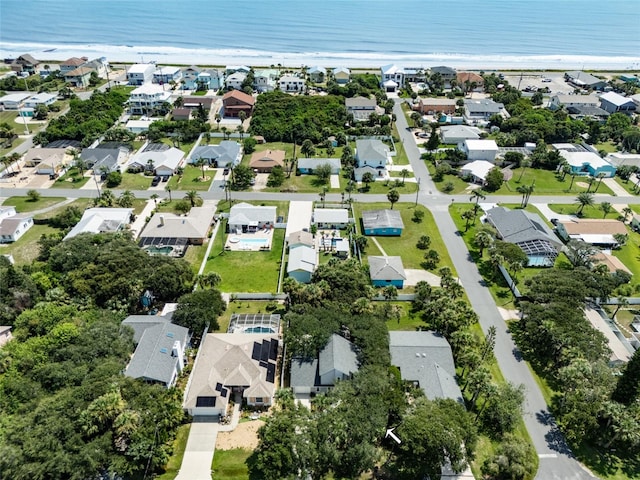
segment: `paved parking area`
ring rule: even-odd
[[[194,422],[191,426],[181,466],[178,474],[175,480],[212,480],[211,468],[218,431],[218,423],[214,422]]]

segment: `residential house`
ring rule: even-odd
[[[598,96],[594,94],[585,95],[565,94],[555,94],[550,98],[549,109],[556,110],[562,107],[599,107],[600,100]]]
[[[404,69],[393,64],[381,66],[381,87],[387,92],[396,92],[398,88],[402,88],[405,84],[405,80],[404,76],[405,74]]]
[[[27,73],[30,75],[36,73],[37,66],[41,63],[29,54],[23,54],[18,57],[11,63],[10,67],[12,71],[20,73],[23,72]]]
[[[585,72],[581,71],[568,71],[570,72],[565,72],[564,76],[565,80],[574,86],[579,88],[595,90],[603,90],[607,86],[607,82],[603,80]]]
[[[284,167],[284,163],[286,152],[283,150],[265,150],[267,151],[255,152],[252,156],[249,165],[256,173],[270,173],[272,169],[276,166]]]
[[[431,75],[439,74],[444,82],[446,88],[450,88],[451,82],[457,79],[457,71],[453,68],[446,66],[436,66],[430,68]]]
[[[0,206],[0,243],[11,243],[16,241],[33,226],[33,216],[26,214],[18,214],[13,206],[8,206],[6,207]]]
[[[335,81],[338,85],[344,85],[350,82],[351,77],[351,73],[349,69],[345,67],[337,67],[332,71],[333,77]]]
[[[225,94],[222,99],[223,105],[223,113],[225,117],[239,118],[239,112],[245,112],[247,118],[251,115],[255,102],[255,98],[252,96],[237,90],[233,90]]]
[[[51,105],[57,101],[57,96],[53,94],[46,93],[42,92],[31,96],[26,100],[24,102],[24,107],[30,109],[36,109],[39,105],[43,105],[47,106]]]
[[[345,98],[345,106],[348,114],[353,114],[355,121],[367,121],[371,113],[376,113],[377,102],[375,98],[368,98],[360,96],[357,97]]]
[[[90,233],[94,234],[103,233],[111,233],[121,231],[129,227],[134,213],[132,208],[91,208],[84,211],[80,220],[67,234],[63,240],[67,240],[84,233]]]
[[[605,123],[609,117],[610,113],[603,109],[598,107],[588,106],[571,106],[567,107],[567,111],[570,117],[575,120],[593,120],[597,121],[601,123]]]
[[[337,257],[341,259],[345,259],[349,257],[350,251],[350,246],[348,238],[336,238],[331,240],[333,245],[333,248]]]
[[[607,177],[613,177],[618,169],[597,154],[590,151],[568,151],[560,148],[560,154],[571,168],[572,173],[580,175],[590,175],[596,177],[601,174]]]
[[[317,266],[317,253],[315,249],[308,246],[299,245],[292,248],[290,247],[287,265],[287,273],[289,277],[293,278],[300,283],[310,283],[312,275]]]
[[[195,148],[190,158],[190,163],[194,163],[201,158],[205,160],[211,166],[218,168],[232,168],[238,165],[242,158],[242,154],[241,145],[235,141],[226,140],[217,145],[213,145],[199,146]]]
[[[225,85],[227,89],[242,90],[242,85],[246,79],[247,74],[242,72],[236,72],[227,76],[225,80]]]
[[[171,66],[164,66],[166,67],[161,67],[154,71],[152,79],[153,83],[162,85],[167,84],[176,83],[180,81],[182,77],[182,72],[179,67]]]
[[[138,87],[131,92],[128,102],[131,113],[135,115],[148,115],[165,104],[167,103],[171,103],[171,91],[165,91],[165,86],[154,84],[145,84]]]
[[[562,244],[539,215],[523,210],[512,210],[502,207],[494,207],[487,211],[485,220],[497,230],[499,239],[519,246],[526,254],[528,258],[528,266],[535,267],[552,267],[554,263]]]
[[[463,125],[453,125],[449,126],[444,126],[440,127],[440,135],[442,143],[447,144],[452,144],[456,145],[462,143],[466,140],[479,140],[480,136],[481,130],[476,127],[471,127]]]
[[[136,86],[140,86],[152,82],[154,73],[156,70],[156,65],[152,63],[146,64],[135,64],[129,67],[126,73],[126,78],[129,85]]]
[[[613,92],[608,92],[600,95],[600,105],[602,109],[610,113],[632,113],[636,111],[636,105],[632,99]]]
[[[275,224],[277,210],[275,206],[257,206],[246,203],[240,203],[232,206],[229,213],[228,228],[229,233],[240,233],[251,232],[266,228],[273,228]]]
[[[482,76],[476,73],[472,72],[456,72],[456,80],[459,87],[465,92],[484,92],[484,80]]]
[[[611,164],[617,167],[624,166],[622,165],[634,166],[640,168],[640,154],[623,153],[619,152],[615,152],[607,155],[606,160]]]
[[[192,90],[197,90],[197,85],[196,81],[198,76],[201,72],[200,68],[196,66],[189,66],[191,67],[183,68],[182,73],[183,89]]]
[[[294,357],[291,361],[290,370],[290,385],[293,390],[294,395],[313,396],[319,393],[325,393],[335,386],[338,381],[346,380],[359,370],[356,347],[352,342],[337,334],[332,334],[327,343],[319,353],[317,358]]]
[[[2,347],[3,346],[13,338],[12,333],[11,335],[12,326],[0,326],[0,347]]]
[[[170,213],[157,213],[152,216],[144,229],[139,236],[140,242],[142,246],[151,245],[168,245],[183,244],[202,245],[207,241],[213,220],[214,216],[214,210],[206,207],[193,207],[187,216],[178,215]]]
[[[377,139],[358,139],[356,142],[356,168],[354,172],[355,181],[362,181],[362,176],[367,172],[372,173],[374,179],[383,179],[388,177],[387,166],[390,162],[390,150],[383,142]]]
[[[251,68],[245,65],[230,65],[225,67],[225,75],[230,75],[236,72],[241,72],[247,74],[250,72]]]
[[[508,118],[509,115],[504,108],[503,104],[494,101],[490,99],[464,99],[464,118],[466,123],[472,125],[483,125],[487,124],[491,116],[498,115]]]
[[[132,133],[139,134],[148,131],[151,124],[162,119],[157,118],[151,118],[144,116],[137,120],[128,120],[124,128],[128,131]]]
[[[592,262],[593,266],[601,265],[605,265],[610,274],[616,273],[619,270],[623,271],[629,274],[629,275],[633,275],[633,273],[630,269],[626,267],[622,261],[612,254],[601,251],[598,251],[592,258]]]
[[[184,85],[184,89],[205,91],[210,89],[217,90],[224,86],[224,77],[220,71],[216,69],[209,69],[195,72],[190,69],[195,67],[191,67],[183,71],[184,79],[183,78]]]
[[[174,108],[171,113],[172,119],[176,121],[187,121],[193,119],[193,110],[188,108]]]
[[[160,384],[168,388],[174,386],[179,375],[187,364],[185,353],[189,340],[189,329],[172,323],[169,316],[132,315],[123,320],[121,326],[133,329],[133,337],[136,348],[124,372],[125,376],[142,380],[146,382]]]
[[[83,66],[91,69],[96,72],[98,77],[103,78],[108,75],[108,72],[110,68],[108,63],[105,57],[101,57],[101,58],[88,61],[83,64]]]
[[[281,316],[277,314],[246,313],[242,314],[233,313],[230,318],[227,333],[237,333],[241,334],[260,333],[265,333],[278,334],[280,331]]]
[[[431,400],[442,399],[452,399],[463,404],[463,397],[456,380],[455,364],[449,343],[441,334],[431,331],[389,331],[389,347],[391,355],[391,364],[399,368],[401,377],[404,381],[411,382],[423,391],[426,397]]]
[[[34,173],[44,175],[56,175],[67,164],[71,157],[68,156],[65,149],[39,148],[35,148],[29,150],[25,156],[25,166],[35,166]]]
[[[284,92],[303,93],[305,90],[305,80],[297,76],[293,75],[283,75],[278,81],[278,85],[280,90]]]
[[[485,160],[476,160],[463,165],[460,171],[460,176],[464,179],[468,178],[473,183],[484,185],[486,181],[486,178],[490,170],[496,166],[492,163]]]
[[[192,96],[187,96],[183,97],[182,108],[187,108],[191,110],[195,110],[201,107],[207,112],[210,111],[215,101],[215,97],[211,97],[199,96],[196,95]]]
[[[405,81],[415,83],[424,83],[427,79],[426,71],[422,68],[418,68],[406,67],[403,68]]]
[[[493,162],[498,154],[499,148],[494,140],[465,140],[460,144],[458,145],[458,149],[467,155],[467,159],[470,161],[479,160],[483,160]]]
[[[362,222],[364,233],[365,235],[384,236],[401,236],[404,226],[401,214],[398,210],[385,209],[383,210],[366,210],[362,212]]]
[[[347,209],[314,208],[312,222],[319,229],[345,229],[349,223],[349,215]]]
[[[104,172],[109,173],[118,170],[118,165],[124,160],[128,153],[128,150],[125,146],[120,148],[85,148],[81,151],[80,158],[84,163],[85,169],[92,169],[96,172]]]
[[[127,170],[132,172],[136,171],[149,170],[153,169],[155,175],[166,176],[173,175],[184,157],[184,152],[177,148],[171,147],[164,150],[146,150],[137,154],[130,159],[127,165]]]
[[[290,250],[300,246],[304,246],[308,247],[313,248],[315,244],[313,236],[310,232],[302,230],[291,233],[287,239],[287,244]]]
[[[453,115],[455,112],[457,107],[456,103],[456,99],[450,99],[442,97],[420,97],[417,103],[413,105],[413,109],[424,115],[434,115],[437,113],[449,115]]]
[[[326,80],[327,71],[325,67],[319,66],[313,66],[308,69],[307,73],[311,82],[316,83],[322,83]]]
[[[75,87],[80,88],[88,88],[92,73],[95,71],[89,67],[81,66],[64,74],[64,81],[70,84]]]
[[[88,61],[87,57],[80,58],[76,57],[71,57],[59,65],[60,72],[63,76],[67,73],[72,71],[83,65]]]
[[[185,395],[184,407],[190,415],[196,417],[207,416],[226,415],[229,401],[234,394],[240,397],[236,401],[245,400],[249,406],[266,407],[272,405],[275,393],[276,369],[280,346],[278,336],[273,334],[225,333],[227,334],[207,334],[200,347]]]
[[[394,286],[402,290],[405,281],[407,277],[403,266],[401,257],[397,256],[368,256],[370,278],[374,287],[379,287]]]
[[[608,249],[617,247],[619,244],[614,235],[619,234],[628,235],[627,227],[621,221],[614,219],[586,219],[572,218],[571,220],[563,221],[559,221],[555,228],[559,237],[565,241],[573,240],[580,240],[592,245]]]
[[[300,158],[297,162],[297,167],[298,171],[302,174],[313,174],[315,170],[324,165],[329,165],[331,169],[331,174],[338,174],[340,170],[341,166],[340,159],[336,158]]]
[[[18,110],[24,107],[26,101],[33,95],[30,93],[12,93],[0,97],[0,103],[4,110]]]
[[[275,69],[263,69],[257,71],[254,75],[254,88],[258,93],[269,92],[274,91],[277,85],[277,80],[280,75],[279,70]]]

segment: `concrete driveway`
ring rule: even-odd
[[[214,422],[193,422],[191,427],[181,467],[175,480],[212,480],[211,467],[214,453],[218,430],[218,423]]]

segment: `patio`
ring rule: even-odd
[[[271,250],[274,229],[262,229],[256,232],[238,233],[230,233],[227,237],[224,249],[227,251],[266,251]]]

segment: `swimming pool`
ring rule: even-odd
[[[269,241],[269,239],[265,238],[240,238],[238,243],[242,244],[257,245],[267,245]]]
[[[261,326],[256,326],[252,327],[244,328],[243,333],[265,333],[272,334],[276,333],[272,328]]]
[[[173,247],[171,246],[152,246],[154,245],[146,247],[143,249],[150,254],[155,255],[168,255],[173,252]]]

